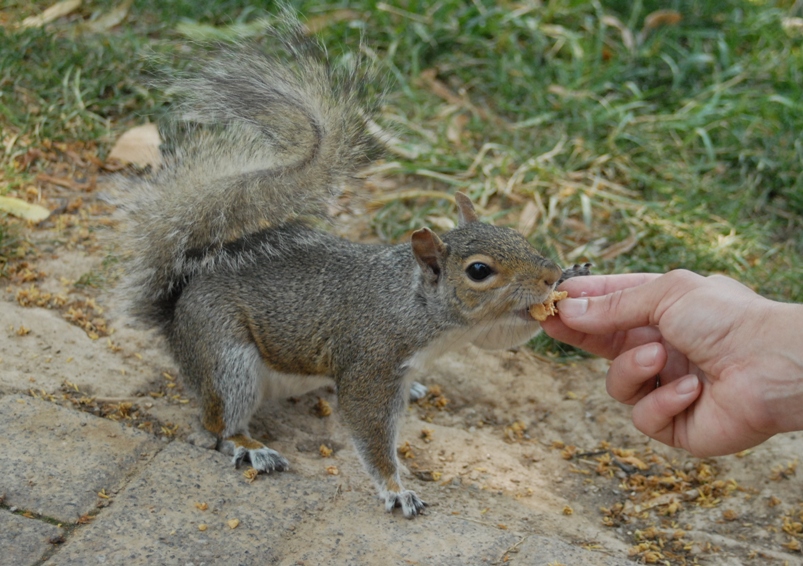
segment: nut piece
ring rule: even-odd
[[[532,318],[540,322],[545,321],[550,316],[557,314],[557,310],[555,307],[555,303],[568,297],[568,293],[565,291],[552,291],[544,303],[532,305],[529,309],[529,313]]]

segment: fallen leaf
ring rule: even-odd
[[[619,456],[618,460],[625,464],[630,465],[640,470],[647,470],[650,466],[638,458],[634,456]]]
[[[526,237],[529,237],[535,229],[538,220],[540,215],[540,210],[534,201],[530,200],[525,204],[520,216],[517,231]]]
[[[658,10],[646,15],[644,22],[644,29],[654,29],[663,26],[673,26],[678,24],[683,19],[682,14],[674,10]]]
[[[308,18],[305,22],[306,29],[309,35],[313,35],[332,25],[342,21],[361,20],[361,14],[355,10],[345,9],[337,10]]]
[[[42,27],[47,24],[59,18],[69,14],[81,6],[81,0],[64,0],[51,6],[38,15],[26,18],[21,24],[22,28]]]
[[[87,31],[96,33],[106,31],[122,23],[128,14],[130,8],[134,0],[124,0],[120,4],[96,19],[85,23],[81,27]]]
[[[469,115],[465,113],[458,113],[451,118],[447,127],[446,137],[452,144],[461,149],[464,147],[463,140],[464,130],[470,119]]]
[[[23,200],[13,197],[4,197],[0,196],[0,211],[3,211],[23,219],[32,221],[39,222],[47,218],[50,214],[49,210],[39,205],[29,203]]]
[[[599,257],[606,260],[611,260],[621,255],[629,252],[637,245],[644,234],[642,233],[636,233],[635,231],[631,230],[629,235],[621,241],[613,244],[605,248],[599,252]]]
[[[150,166],[155,169],[159,167],[161,163],[159,148],[161,144],[161,137],[155,124],[146,124],[129,129],[120,136],[109,154],[109,159],[116,159],[124,163],[143,168]]]

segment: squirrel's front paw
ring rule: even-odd
[[[556,284],[556,288],[564,281],[570,278],[581,276],[587,276],[591,274],[590,268],[593,266],[588,262],[581,265],[579,264],[575,264],[571,267],[563,271],[561,276]]]
[[[414,380],[411,385],[410,390],[409,398],[410,402],[415,402],[426,397],[429,390],[428,387]]]
[[[406,518],[412,518],[421,513],[427,504],[418,497],[414,491],[408,490],[403,490],[399,492],[391,491],[385,491],[382,495],[385,500],[385,508],[387,512],[391,512],[396,507],[401,507],[403,514]]]

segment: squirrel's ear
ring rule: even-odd
[[[442,262],[446,253],[447,247],[437,235],[428,228],[423,228],[412,233],[411,244],[413,253],[421,268],[424,275],[428,282],[433,283],[437,283],[442,270]]]
[[[461,226],[479,220],[471,200],[464,193],[456,192],[455,195],[455,201],[458,207],[459,211],[458,225]]]

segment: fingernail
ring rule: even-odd
[[[570,317],[576,317],[584,315],[588,308],[588,298],[567,298],[557,303],[560,314]]]
[[[644,346],[637,351],[635,355],[635,360],[641,367],[649,367],[654,365],[660,348],[659,344],[653,344],[646,346]]]
[[[679,381],[676,387],[676,393],[680,395],[686,395],[696,391],[699,381],[698,377],[694,375],[691,375],[686,377]]]

